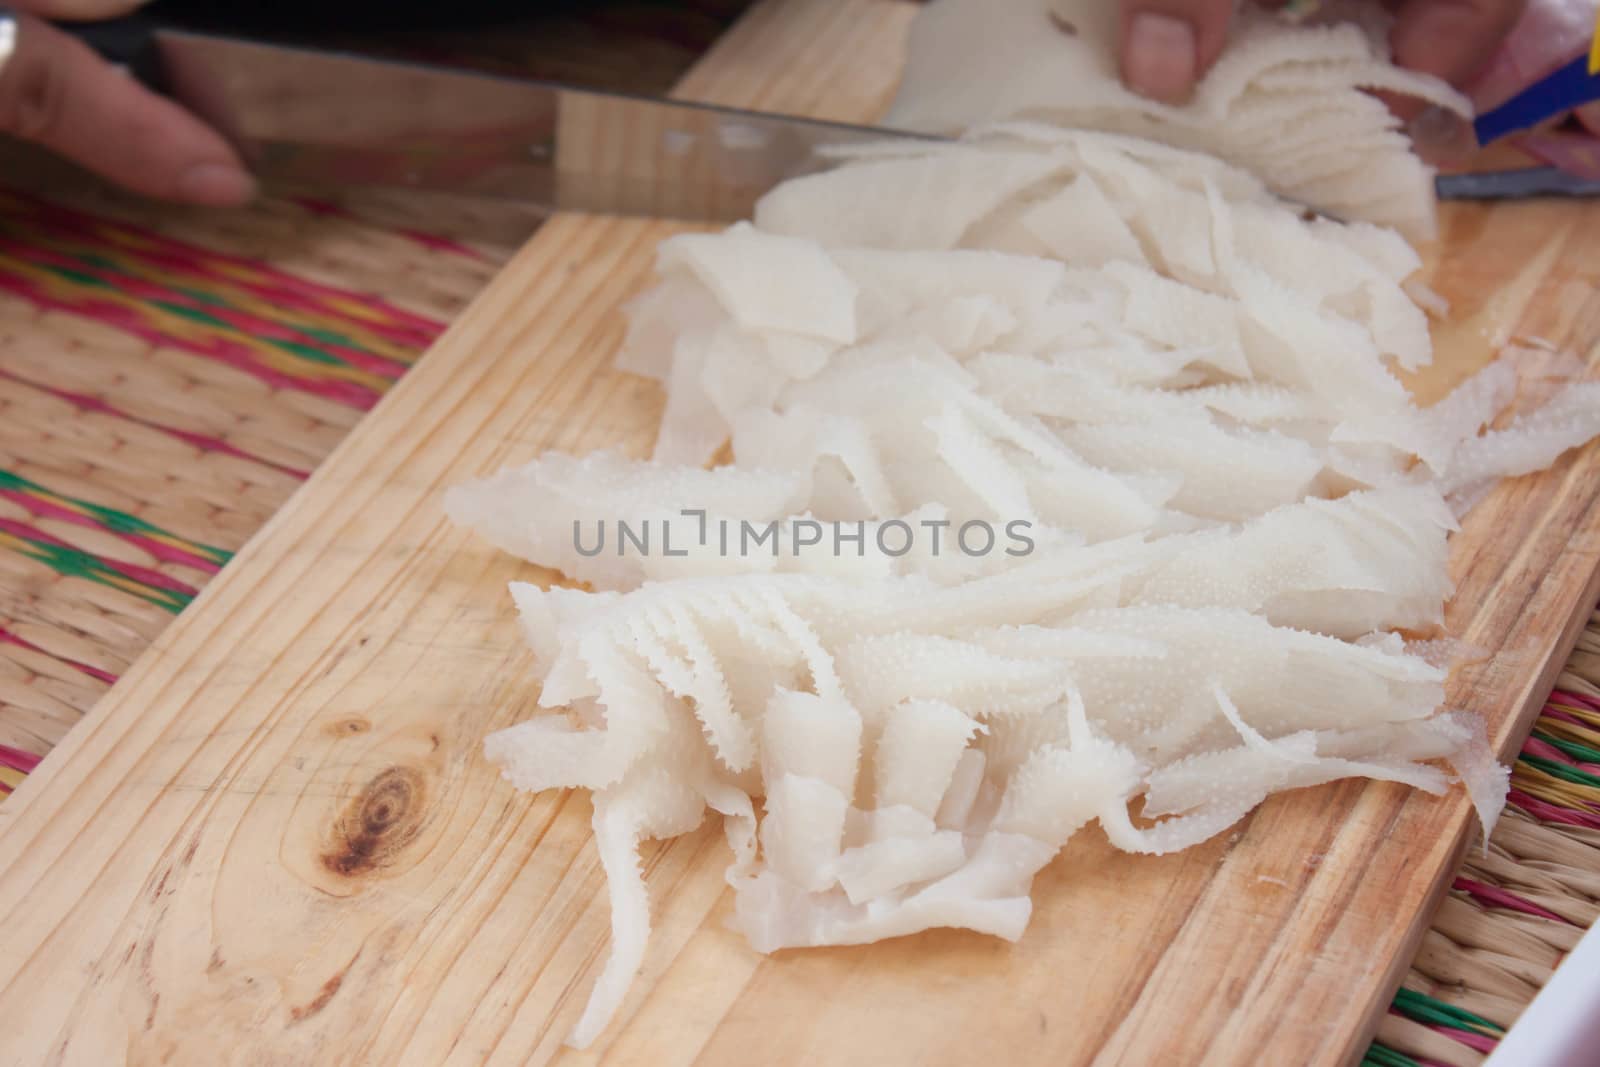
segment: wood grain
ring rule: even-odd
[[[606,369],[622,330],[615,308],[646,279],[663,223],[561,216],[549,221],[469,310],[0,812],[0,916],[11,942],[0,964],[0,1063],[537,1063],[602,1059],[612,1064],[1303,1063],[1346,1063],[1363,1048],[1473,827],[1464,797],[1426,798],[1389,785],[1350,783],[1274,798],[1230,834],[1178,856],[1133,858],[1086,832],[1035,882],[1036,918],[1018,946],[945,931],[870,947],[756,955],[726,929],[725,849],[714,826],[646,852],[657,932],[621,1018],[588,1055],[560,1049],[603,960],[609,918],[583,794],[514,795],[481,757],[482,735],[525,714],[534,698],[504,583],[537,576],[447,525],[438,502],[445,487],[548,448],[649,447],[661,403],[653,387]],[[1487,715],[1499,751],[1513,751],[1593,601],[1600,553],[1600,453],[1590,448],[1543,475],[1506,484],[1472,515],[1455,548],[1454,630],[1491,654],[1452,681],[1451,702]],[[911,5],[886,0],[766,0],[682,84],[694,98],[853,120],[871,118],[891,91]],[[1600,332],[1594,257],[1600,214],[1571,203],[1452,209],[1433,278],[1465,318],[1583,351]],[[1444,352],[1436,387],[1481,359],[1469,337]],[[1497,307],[1491,296],[1521,287],[1530,294],[1519,307]]]

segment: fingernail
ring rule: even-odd
[[[1187,99],[1195,83],[1198,67],[1196,30],[1188,20],[1164,14],[1147,12],[1135,16],[1130,23],[1126,45],[1124,74],[1129,87],[1141,94],[1167,103],[1179,103]]]
[[[256,193],[256,183],[248,173],[235,165],[224,163],[205,163],[195,165],[183,173],[178,182],[178,195],[188,202],[210,206],[229,206],[248,202]]]

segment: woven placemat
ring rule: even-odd
[[[0,186],[0,745],[35,754],[47,752],[237,548],[262,524],[492,274],[532,224],[497,246],[456,236],[438,212],[401,229],[332,203],[272,201],[240,213],[182,213],[133,202],[102,190],[38,191]]]
[[[0,149],[0,608],[0,798],[22,780],[443,329],[540,222],[537,214],[519,206],[405,193],[273,199],[233,213],[173,210],[126,198],[24,149]],[[1480,1062],[1600,911],[1600,620],[1596,616],[1571,658],[1514,770],[1512,799],[1485,855],[1470,855],[1365,1060],[1368,1064],[1467,1067]],[[665,90],[744,6],[746,0],[694,0],[689,4],[614,4],[594,14],[535,20],[487,35],[413,34],[357,43],[369,50],[650,93]]]
[[[1600,614],[1592,615],[1513,768],[1509,804],[1484,852],[1469,853],[1364,1061],[1374,1065],[1471,1067],[1480,1064],[1600,914]]]
[[[54,745],[407,368],[538,225],[539,213],[520,205],[403,192],[268,199],[240,212],[172,209],[126,197],[40,154],[11,143],[0,152],[0,792]],[[528,19],[476,33],[390,33],[375,39],[329,39],[315,43],[647,93],[668,89],[746,5],[747,0],[698,0],[669,4],[621,0],[581,13]]]

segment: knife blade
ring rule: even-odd
[[[552,209],[722,222],[749,217],[757,199],[781,181],[828,167],[818,148],[924,135],[621,93],[170,29],[154,29],[149,53],[129,66],[228,137],[264,184],[322,188],[397,187],[521,200]]]
[[[895,139],[945,140],[925,134],[743,110],[161,27],[136,18],[75,28],[86,41],[227,135],[264,184],[326,189],[403,188],[512,199],[551,209],[726,223],[749,217],[757,200],[779,182],[833,165],[818,149]],[[1500,199],[1539,195],[1596,195],[1596,185],[1544,168],[1438,177],[1436,187],[1440,199]]]

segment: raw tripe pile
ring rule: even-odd
[[[1519,389],[1512,366],[1496,362],[1437,405],[1418,411],[1393,372],[1430,361],[1428,324],[1404,287],[1419,258],[1393,230],[1309,218],[1221,159],[1122,136],[1017,122],[956,143],[887,144],[773,191],[750,223],[661,245],[659,285],[636,302],[622,367],[663,381],[669,398],[654,458],[550,455],[451,493],[449,512],[505,550],[558,569],[587,589],[513,586],[547,711],[487,739],[488,752],[519,789],[588,788],[614,916],[611,954],[571,1042],[588,1045],[616,1011],[641,963],[651,919],[638,859],[641,840],[687,833],[717,811],[731,847],[737,925],[756,949],[864,942],[949,925],[1017,939],[1029,921],[1031,877],[1091,820],[1121,849],[1162,854],[1220,833],[1273,792],[1358,775],[1441,792],[1460,775],[1488,826],[1504,801],[1505,780],[1474,723],[1440,708],[1448,656],[1436,645],[1407,646],[1394,631],[1436,628],[1448,593],[1447,542],[1458,512],[1496,479],[1538,469],[1600,431],[1600,385],[1578,385],[1490,430]],[[1347,38],[1253,23],[1250,41],[1281,56],[1270,92],[1283,107],[1353,108],[1354,88],[1325,97],[1319,74]],[[1368,202],[1381,217],[1414,193],[1405,179]],[[707,469],[730,438],[734,462]]]
[[[1364,1],[1322,4],[1326,23],[1293,29],[1252,2],[1241,6],[1227,48],[1189,103],[1178,107],[1151,101],[1126,89],[1115,75],[1119,4],[1100,0],[935,0],[914,25],[905,75],[885,122],[890,127],[952,136],[999,119],[1033,118],[1067,127],[1133,134],[1211,154],[1253,172],[1280,194],[1337,215],[1393,226],[1412,237],[1433,236],[1433,171],[1420,161],[1384,103],[1360,88],[1402,93],[1463,116],[1472,114],[1468,98],[1440,81],[1394,67],[1387,59],[1387,19],[1378,6]]]

